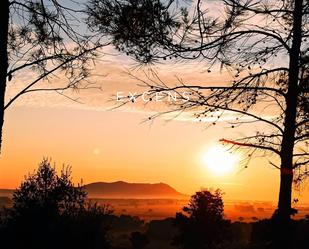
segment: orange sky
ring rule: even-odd
[[[228,199],[261,200],[276,200],[278,185],[278,171],[267,165],[267,159],[256,159],[246,171],[236,167],[232,173],[224,176],[214,176],[202,162],[201,157],[208,147],[214,146],[222,136],[231,132],[223,123],[204,131],[203,125],[192,122],[175,120],[167,123],[163,120],[156,120],[153,124],[147,123],[139,123],[148,115],[141,113],[117,111],[113,112],[107,111],[81,110],[68,108],[50,107],[23,107],[11,108],[7,113],[4,134],[3,152],[0,161],[0,180],[2,188],[16,188],[25,174],[34,170],[41,159],[45,156],[52,158],[60,169],[62,163],[72,165],[75,182],[82,178],[85,183],[96,181],[112,181],[123,180],[131,182],[164,182],[170,184],[179,191],[190,194],[202,187],[219,187],[223,189]],[[300,199],[305,201],[309,195],[303,191]]]

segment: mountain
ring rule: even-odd
[[[88,184],[85,186],[87,191],[90,198],[111,198],[116,199],[114,198],[125,199],[183,199],[187,197],[186,195],[180,193],[170,186],[166,184],[162,183],[148,184],[150,183],[129,183],[121,181],[116,181],[118,182],[113,182],[109,183],[105,182],[97,182]]]
[[[124,199],[188,199],[188,196],[178,192],[173,188],[167,184],[163,183],[157,183],[153,184],[145,183],[129,183],[122,181],[107,183],[109,182],[98,182],[92,183],[85,185],[86,190],[89,198]],[[10,189],[0,189],[0,197],[10,197],[11,199],[14,190]]]

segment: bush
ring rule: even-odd
[[[86,201],[87,194],[83,186],[74,186],[71,180],[71,172],[69,168],[63,169],[59,176],[49,160],[45,159],[41,163],[36,173],[29,175],[17,190],[13,193],[13,203],[12,208],[5,210],[1,218],[1,226],[0,236],[2,248],[19,249],[23,248],[36,249],[72,248],[76,249],[81,248],[109,248],[107,233],[109,227],[106,223],[106,216],[110,216],[111,212],[107,207],[100,207],[95,204],[91,204]]]

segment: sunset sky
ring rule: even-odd
[[[108,100],[118,91],[143,91],[135,85],[139,83],[127,75],[126,71],[134,69],[134,74],[141,76],[146,68],[138,69],[135,62],[124,56],[105,55],[95,67],[93,81],[103,88],[103,92],[95,89],[69,94],[84,103],[77,103],[55,93],[40,93],[27,95],[18,100],[6,113],[4,131],[4,139],[0,161],[0,188],[16,188],[27,173],[33,172],[43,157],[49,157],[61,168],[62,164],[72,166],[74,181],[79,182],[82,178],[84,183],[99,181],[116,181],[121,180],[131,182],[167,183],[182,193],[191,194],[203,187],[212,188],[220,188],[226,193],[225,198],[237,200],[255,200],[272,201],[277,200],[279,184],[279,172],[267,162],[274,158],[254,158],[250,163],[248,168],[244,169],[242,164],[234,166],[232,170],[222,175],[215,174],[206,165],[204,157],[208,150],[219,145],[219,139],[238,137],[264,128],[258,125],[245,125],[238,129],[232,129],[224,122],[218,122],[215,126],[205,129],[209,124],[207,121],[199,123],[195,122],[184,116],[169,121],[163,117],[150,122],[143,122],[151,113],[162,110],[160,105],[149,108],[137,104],[114,110],[109,110],[115,103]],[[205,64],[197,61],[190,63],[168,63],[153,67],[163,79],[172,83],[177,83],[176,75],[182,78],[186,83],[221,84],[227,81],[228,73],[215,71],[210,74],[205,73]],[[7,99],[9,99],[27,79],[31,78],[31,71],[29,74],[19,75],[17,82],[9,86]],[[299,198],[301,203],[309,202],[309,191],[304,188],[299,192],[295,192],[295,197]],[[108,53],[116,53],[109,47]],[[242,158],[243,154],[238,152],[237,157]]]
[[[248,200],[276,200],[280,173],[268,164],[268,158],[257,158],[252,161],[247,169],[243,169],[243,165],[234,166],[232,171],[222,175],[214,174],[205,164],[204,156],[209,149],[219,144],[218,140],[223,137],[228,138],[246,134],[262,128],[257,125],[243,126],[239,129],[232,129],[224,122],[218,122],[216,126],[205,129],[209,124],[207,121],[200,123],[182,117],[169,121],[161,117],[152,122],[143,122],[156,108],[151,110],[138,104],[111,111],[110,107],[115,103],[108,100],[118,91],[144,91],[135,86],[137,82],[133,80],[124,72],[135,64],[123,56],[109,57],[95,68],[96,72],[109,73],[106,77],[97,77],[93,80],[103,87],[103,91],[91,90],[71,95],[79,96],[83,104],[74,102],[54,93],[29,94],[17,101],[14,106],[7,111],[4,132],[4,143],[0,163],[1,167],[0,174],[1,188],[16,188],[28,172],[33,172],[43,157],[49,157],[57,163],[57,167],[61,168],[63,164],[72,166],[74,179],[77,183],[81,179],[86,183],[97,181],[113,181],[122,180],[132,182],[166,182],[181,192],[191,194],[203,187],[222,188],[226,194],[225,198]],[[194,82],[219,82],[224,81],[226,76],[215,72],[210,75],[203,72],[203,66],[198,64],[185,64],[181,65],[161,65],[156,67],[158,73],[164,78],[177,82],[174,76],[180,74],[185,81]],[[300,200],[308,200],[308,192],[304,190],[300,193]],[[134,73],[140,75],[141,71],[135,70]],[[11,88],[8,93],[13,92],[15,88]],[[242,153],[238,153],[239,158],[243,157]]]

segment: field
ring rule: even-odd
[[[171,217],[174,217],[176,212],[180,212],[185,205],[187,205],[188,201],[184,199],[180,200],[172,199],[91,199],[92,202],[96,202],[100,205],[108,205],[113,210],[115,215],[126,215],[137,216],[146,222],[153,220],[160,220]],[[269,202],[265,202],[236,200],[225,200],[224,202],[225,214],[226,218],[235,221],[251,222],[260,219],[271,217],[275,209],[275,203]],[[303,206],[299,205],[295,207],[298,211],[298,213],[294,218],[298,219],[303,218],[307,215],[309,215],[309,209],[308,205]],[[0,206],[4,206],[9,207],[11,204],[11,199],[7,196],[2,196],[0,199]]]
[[[101,205],[109,205],[114,211],[115,215],[128,215],[137,216],[146,221],[164,219],[168,217],[174,217],[176,212],[180,212],[182,208],[188,203],[188,200],[160,199],[91,199],[97,202]],[[234,201],[225,200],[225,212],[226,218],[230,219],[233,221],[240,221],[249,222],[271,217],[275,209],[275,204],[270,202]],[[309,208],[302,206],[298,206],[299,213],[297,214],[296,218],[302,218],[309,213]]]

